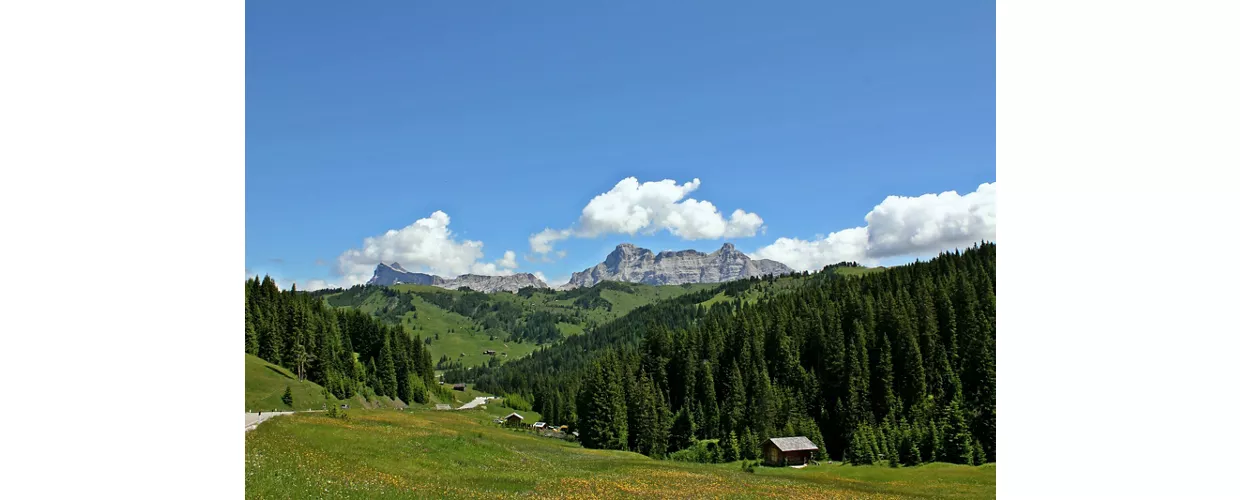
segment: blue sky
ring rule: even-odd
[[[384,6],[315,1],[246,3],[246,273],[267,273],[286,282],[349,285],[357,270],[393,255],[418,260],[401,264],[447,275],[470,270],[537,272],[554,281],[598,262],[617,244],[628,241],[654,250],[694,248],[711,252],[728,240],[747,253],[784,260],[795,267],[814,268],[843,257],[890,265],[994,235],[995,127],[995,15],[993,2],[568,2],[389,2]],[[629,215],[653,213],[635,234],[607,230],[619,226],[608,215],[582,216],[587,204],[630,176],[639,184],[670,179],[680,186],[699,178],[701,183],[684,197],[659,200],[618,191],[608,205]],[[677,223],[669,214],[709,215],[709,210],[681,205],[688,198],[711,202],[725,222],[737,208],[762,219],[723,235],[706,218]],[[408,231],[366,247],[363,240],[425,220],[433,227],[437,210],[451,218],[446,230]],[[529,237],[547,228],[572,234],[545,253],[533,252]],[[951,191],[962,197],[917,197]],[[516,260],[498,263],[511,250]]]

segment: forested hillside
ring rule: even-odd
[[[357,394],[382,395],[408,402],[427,402],[429,387],[435,387],[431,357],[420,337],[407,335],[399,326],[389,326],[365,313],[348,309],[336,310],[326,305],[320,297],[291,290],[282,292],[269,277],[247,280],[245,288],[245,352],[290,370],[300,378],[321,385],[338,398],[345,399]]]
[[[516,293],[482,293],[467,289],[451,290],[430,286],[404,284],[389,286],[356,286],[346,289],[329,289],[308,293],[339,309],[354,309],[371,315],[388,325],[402,327],[405,331],[421,337],[437,363],[437,370],[485,365],[492,366],[527,355],[541,346],[550,345],[615,319],[643,305],[713,287],[708,285],[656,286],[609,282],[590,288],[561,292],[545,289],[525,288]],[[488,350],[497,351],[495,356],[482,354]]]
[[[766,436],[807,435],[834,458],[859,463],[915,464],[932,461],[977,464],[995,460],[995,244],[988,244],[880,272],[849,270],[773,280],[743,280],[646,306],[582,335],[499,367],[454,371],[444,376],[476,382],[481,391],[524,394],[551,423],[575,425],[588,447],[631,450],[657,457],[694,446],[696,440],[709,440],[716,460],[754,457]],[[747,300],[718,300],[708,308],[701,305],[721,291]],[[774,286],[787,279],[800,280],[797,287]]]

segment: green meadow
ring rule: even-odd
[[[317,412],[273,418],[245,436],[247,498],[612,498],[635,497],[751,498],[766,497],[835,498],[993,498],[995,494],[995,465],[977,467],[943,464],[896,468],[825,464],[798,469],[757,467],[754,473],[743,472],[739,464],[699,464],[656,460],[635,453],[584,449],[575,443],[499,427],[491,419],[508,411],[493,405],[484,410],[438,411],[417,407],[404,410],[350,410],[346,419],[332,418]]]
[[[323,389],[320,385],[307,381],[299,381],[294,373],[282,367],[272,364],[252,355],[245,354],[245,407],[247,412],[268,411],[304,411],[309,409],[320,410],[326,402]],[[372,400],[365,400],[358,395],[344,402],[354,407],[371,407],[392,408],[405,406],[385,396],[379,396]],[[286,388],[290,390],[294,405],[288,406],[281,400]]]

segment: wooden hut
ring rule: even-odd
[[[504,425],[515,426],[520,426],[524,418],[518,414],[514,412],[504,417]]]
[[[764,464],[769,466],[802,465],[806,464],[812,459],[813,455],[819,448],[806,437],[802,436],[791,437],[769,438],[762,443],[762,453],[764,460]]]

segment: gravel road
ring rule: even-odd
[[[247,412],[245,415],[245,430],[249,431],[255,428],[259,424],[275,416],[292,414],[294,412],[262,412],[261,417],[259,413],[251,413]]]

